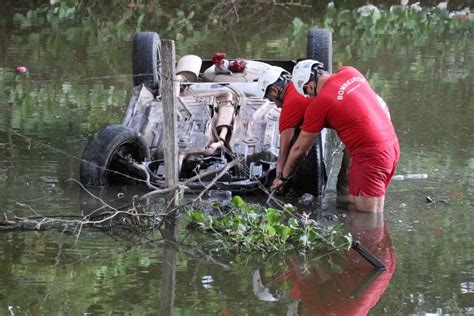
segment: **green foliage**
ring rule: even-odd
[[[219,239],[210,242],[216,242],[228,249],[237,249],[243,251],[257,250],[267,252],[276,252],[293,250],[304,251],[316,250],[320,251],[349,248],[352,240],[350,235],[343,235],[340,225],[325,227],[312,219],[306,214],[299,216],[295,215],[295,208],[287,203],[282,211],[274,208],[266,208],[260,205],[247,203],[239,196],[235,196],[232,201],[233,208],[223,213],[218,204],[212,206],[222,212],[222,216],[216,216],[205,214],[201,209],[193,209],[188,212],[188,216],[197,226],[201,232],[212,233],[213,238]]]
[[[195,12],[191,11],[188,15],[183,11],[178,9],[177,13],[177,17],[176,18],[171,20],[168,26],[167,31],[173,31],[176,35],[175,39],[180,41],[184,39],[184,35],[182,34],[191,33],[193,30],[193,26],[192,19],[194,16]]]
[[[424,44],[431,39],[447,33],[461,33],[466,32],[466,36],[473,31],[474,21],[467,19],[463,19],[455,15],[450,16],[447,12],[436,10],[427,10],[417,11],[407,7],[400,10],[380,10],[376,8],[372,11],[328,10],[324,18],[324,27],[329,28],[342,35],[350,35],[353,39],[353,44],[368,44],[394,42],[400,44],[400,41],[409,41],[413,44],[417,45]]]

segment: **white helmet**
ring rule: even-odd
[[[315,60],[307,59],[308,60],[303,60],[297,63],[293,69],[292,76],[292,80],[296,89],[300,94],[305,95],[303,90],[303,86],[310,80],[313,73],[313,66],[316,65],[318,69],[324,70],[324,65],[320,62]]]
[[[266,91],[268,87],[278,81],[282,74],[287,74],[289,77],[290,73],[289,72],[282,68],[277,66],[270,66],[270,67],[264,70],[260,75],[258,79],[258,90],[261,94],[261,97],[264,98],[265,96]]]

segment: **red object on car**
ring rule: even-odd
[[[226,53],[222,52],[217,52],[213,54],[212,61],[214,65],[219,66],[223,64],[226,57]]]
[[[238,73],[244,72],[247,62],[242,60],[234,60],[229,63],[229,69],[231,72]]]
[[[244,71],[246,66],[247,62],[242,60],[234,60],[229,62],[226,58],[226,53],[222,52],[216,52],[212,57],[212,62],[216,67],[216,72],[221,73],[228,73],[229,71],[235,73],[240,73]]]

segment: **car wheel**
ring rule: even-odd
[[[133,46],[132,65],[133,79],[134,87],[143,84],[149,88],[158,90],[161,85],[161,41],[159,35],[154,32],[139,32],[134,37]]]
[[[324,157],[323,148],[325,141],[323,137],[327,133],[321,133],[317,138],[313,146],[296,171],[293,177],[292,184],[293,189],[300,193],[310,193],[319,197],[323,195],[327,180],[327,176],[323,158]],[[309,32],[307,38],[307,58],[317,60],[323,63],[328,72],[332,72],[332,33],[326,29],[313,28]]]
[[[314,144],[295,172],[292,178],[292,188],[299,193],[309,193],[315,196],[322,196],[323,194],[327,179],[323,161],[321,136],[320,134]]]
[[[83,152],[80,167],[80,177],[81,183],[87,186],[103,186],[112,183],[130,183],[137,179],[144,179],[143,172],[133,167],[131,163],[144,161],[150,158],[150,151],[143,136],[133,129],[124,125],[111,125],[104,126],[95,136],[90,139]]]
[[[332,51],[333,53],[332,44],[332,33],[327,29],[313,28],[308,32],[307,41],[307,58],[317,60],[323,63],[327,72],[332,72]]]

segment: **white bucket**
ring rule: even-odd
[[[197,81],[201,67],[202,63],[202,59],[198,56],[194,55],[185,55],[179,59],[176,69],[176,74],[181,76],[185,78],[188,82],[193,82]]]

